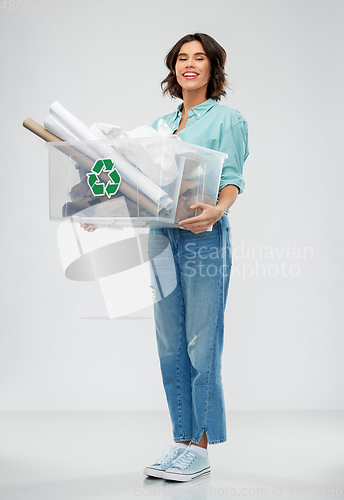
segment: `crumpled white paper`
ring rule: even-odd
[[[123,156],[134,165],[138,166],[140,170],[158,185],[163,186],[170,184],[175,180],[178,174],[178,168],[175,159],[175,152],[172,148],[167,146],[163,152],[155,140],[149,141],[149,138],[155,139],[158,137],[168,137],[172,136],[172,130],[164,120],[160,119],[158,125],[158,130],[146,125],[138,127],[130,131],[126,131],[123,127],[115,125],[99,122],[94,123],[89,129],[101,139],[110,139],[145,138],[144,144],[124,141],[116,143],[116,151]],[[177,136],[175,140],[180,140]]]
[[[130,131],[126,131],[123,127],[115,125],[99,122],[95,122],[90,128],[91,131],[101,139],[111,139],[134,138],[138,138],[155,137],[160,136],[167,137],[172,135],[172,129],[168,125],[166,121],[161,118],[158,123],[158,130],[156,130],[152,127],[145,125],[137,127]]]

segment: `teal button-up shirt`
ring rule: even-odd
[[[248,143],[248,132],[247,123],[239,111],[219,104],[213,99],[209,99],[201,104],[190,109],[187,122],[185,128],[177,134],[183,141],[225,153],[229,156],[224,161],[221,174],[219,192],[227,185],[236,185],[239,189],[239,194],[243,191],[245,184],[243,177],[243,165],[249,154]],[[158,123],[161,118],[166,121],[173,132],[178,129],[182,114],[181,112],[183,103],[178,106],[177,111],[166,115],[154,121],[151,126],[157,130],[158,128]]]

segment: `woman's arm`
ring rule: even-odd
[[[219,206],[224,209],[221,215],[233,205],[236,200],[239,193],[239,188],[235,185],[226,185],[220,192],[218,202],[216,206],[219,207]]]
[[[200,208],[202,213],[200,215],[186,219],[178,223],[178,226],[191,231],[197,234],[205,231],[217,221],[221,218],[225,211],[233,205],[239,193],[239,188],[235,185],[227,185],[221,190],[217,205],[213,206],[201,203],[196,203],[189,208],[193,209]]]

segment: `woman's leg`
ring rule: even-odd
[[[185,307],[179,272],[178,253],[178,233],[182,230],[177,229],[151,229],[149,233],[149,240],[148,251],[153,277],[156,300],[154,304],[154,310],[157,344],[163,382],[172,424],[174,441],[188,444],[192,437],[191,365],[187,350],[185,331]]]
[[[198,443],[194,443],[194,442],[190,440],[186,441],[182,441],[182,443],[188,445],[191,443],[201,447],[207,449],[208,443],[206,432],[204,431],[202,436]]]
[[[179,261],[181,281],[185,306],[185,325],[187,350],[191,365],[192,428],[192,442],[205,447],[207,439],[210,444],[226,441],[226,423],[221,371],[224,329],[224,313],[228,291],[231,263],[230,229],[227,215],[224,215],[214,226],[212,231],[201,233],[196,235],[186,231],[180,233]]]

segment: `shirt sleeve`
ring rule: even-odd
[[[224,160],[224,163],[222,169],[220,181],[219,192],[227,185],[236,185],[239,189],[239,194],[243,192],[245,185],[243,177],[243,166],[245,161],[249,154],[248,141],[248,129],[246,121],[241,121],[235,125],[220,139],[220,151],[227,154],[228,158]]]
[[[150,126],[156,130],[158,130],[158,123],[160,119],[159,117],[158,119],[154,120],[151,124]]]

